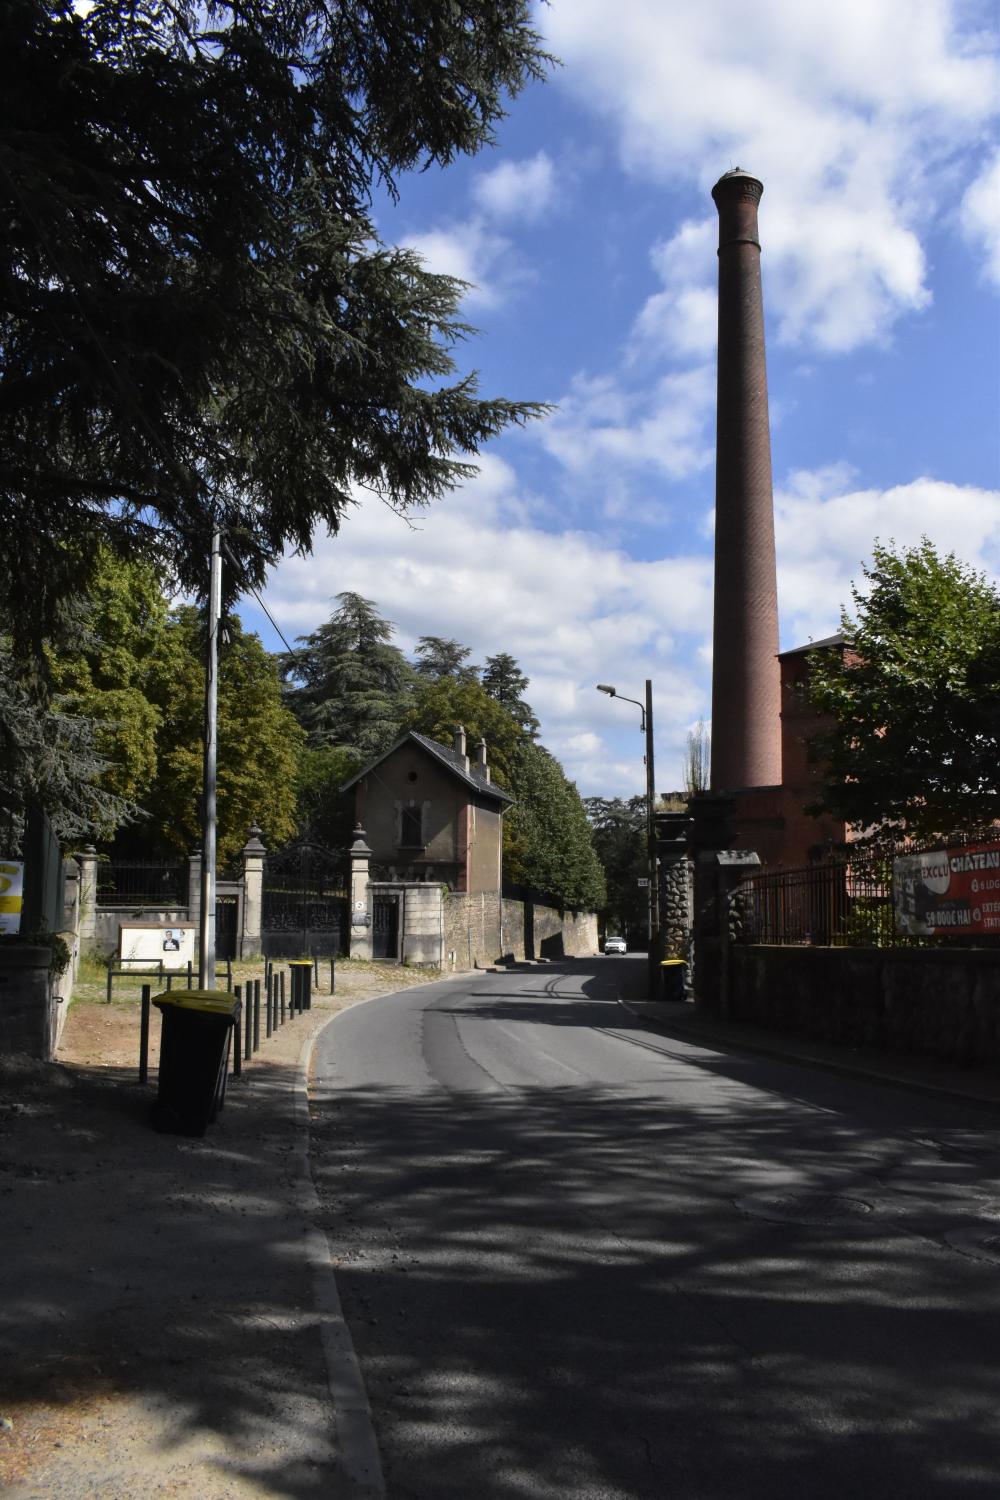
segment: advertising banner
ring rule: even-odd
[[[24,866],[22,861],[0,859],[0,935],[12,936],[19,934],[22,908]]]
[[[915,936],[1000,934],[1000,842],[981,845],[937,850],[897,857],[893,862],[895,919],[898,932]]]

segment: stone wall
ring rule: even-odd
[[[500,925],[501,902],[499,891],[473,893],[445,892],[443,903],[443,968],[464,971],[492,965],[501,954]]]
[[[476,894],[446,893],[444,900],[444,968],[460,970],[491,965],[500,957],[519,959],[591,956],[599,951],[596,914],[560,910],[532,902],[503,897],[494,891]]]
[[[677,958],[690,962],[694,911],[693,863],[687,856],[666,861],[662,859],[660,870],[660,922],[662,957]]]
[[[1000,1062],[1000,952],[984,949],[880,949],[737,945],[730,948],[728,1016],[798,1036],[922,1055],[965,1064],[995,1064]]]
[[[47,946],[3,944],[0,948],[0,1055],[23,1053],[35,1058],[50,1059],[55,1049],[59,1007],[50,970],[51,951]]]

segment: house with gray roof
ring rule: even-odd
[[[359,771],[343,788],[355,790],[357,823],[363,828],[380,879],[439,883],[458,893],[499,892],[502,886],[502,816],[514,801],[508,793],[492,783],[485,742],[479,742],[474,761],[468,754],[464,727],[457,727],[451,747],[412,730],[403,735],[386,752]]]

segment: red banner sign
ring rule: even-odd
[[[1000,934],[1000,842],[960,848],[942,849],[897,857],[893,862],[895,919],[897,931],[915,936],[948,935]]]

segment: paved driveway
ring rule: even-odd
[[[782,1497],[994,1497],[1000,1493],[1000,1117],[763,1058],[728,1056],[646,1031],[617,1005],[618,989],[640,987],[642,959],[604,959],[473,978],[369,1002],[335,1019],[319,1044],[314,1101],[314,1166],[347,1316],[371,1399],[390,1500],[589,1500],[604,1497],[752,1500]]]

